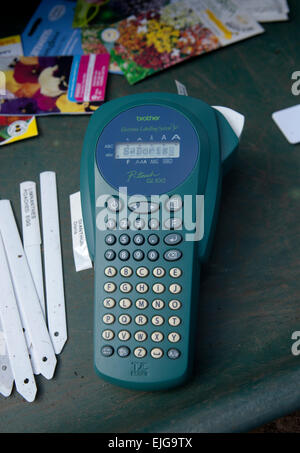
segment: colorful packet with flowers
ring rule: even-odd
[[[0,116],[0,146],[8,144],[38,135],[37,123],[35,117],[29,116],[24,117],[16,116]],[[20,36],[16,35],[0,39],[0,56],[10,57],[14,55],[23,55],[23,50]],[[6,92],[5,74],[0,71],[0,103]]]
[[[67,98],[70,74],[73,60],[73,56],[60,56],[58,57],[22,57],[0,58],[0,73],[4,79],[5,83],[5,94],[0,96],[0,115],[37,115],[60,114],[86,114],[91,113],[97,109],[103,102],[72,102]]]
[[[91,47],[104,46],[110,51],[111,59],[122,71],[131,85],[157,72],[195,56],[212,51],[218,48],[263,32],[263,28],[250,16],[240,10],[237,4],[231,0],[224,1],[220,0],[182,0],[168,5],[156,10],[151,10],[137,15],[133,15],[108,27],[82,28],[82,43],[83,51],[87,52]]]

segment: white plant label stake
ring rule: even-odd
[[[63,273],[61,250],[57,193],[56,176],[54,172],[48,171],[40,174],[41,205],[44,252],[44,268],[45,276],[46,298],[48,327],[51,338],[56,354],[60,353],[67,339],[67,331],[66,318]]]
[[[41,239],[39,217],[35,182],[27,181],[20,184],[20,193],[21,205],[22,221],[23,243],[25,252],[35,285],[43,312],[45,316],[45,303],[43,277],[41,251]]]
[[[52,379],[57,362],[38,296],[27,260],[14,217],[10,202],[7,200],[0,200],[0,228],[9,266],[19,310],[22,324],[25,331],[25,335],[29,351],[33,356],[34,362],[39,372],[48,379]]]
[[[34,401],[37,389],[29,356],[25,338],[22,329],[22,324],[20,319],[18,307],[15,295],[5,251],[4,245],[0,233],[0,295],[0,314],[7,345],[8,353],[17,391],[29,402]]]

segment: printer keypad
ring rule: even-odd
[[[124,358],[132,356],[143,359],[146,355],[153,359],[158,360],[164,357],[174,360],[181,356],[180,345],[182,337],[180,330],[182,323],[180,315],[182,304],[181,296],[183,271],[179,264],[183,254],[178,247],[182,241],[182,235],[178,232],[167,232],[161,240],[157,233],[142,231],[131,236],[129,231],[117,235],[110,233],[105,236],[105,244],[110,247],[104,251],[104,258],[108,261],[114,261],[113,267],[108,263],[104,270],[105,279],[103,288],[107,295],[103,300],[102,305],[107,311],[102,318],[103,326],[102,335],[103,341],[109,343],[113,342],[114,347],[105,343],[102,348],[102,356],[111,358],[115,353],[120,357]],[[139,247],[146,245],[152,247],[147,250],[138,248],[130,252],[126,247],[132,243]],[[132,285],[131,276],[139,276],[140,282]],[[122,277],[122,281],[117,286],[114,281],[116,276]],[[125,343],[134,341],[134,346],[129,348]],[[113,313],[121,308],[122,312],[116,315]],[[168,277],[168,284],[164,284],[164,277]],[[118,244],[122,245],[122,250],[118,249]],[[128,266],[125,261],[133,261]],[[157,263],[161,253],[161,262]],[[164,326],[164,333],[159,329]],[[114,293],[112,298],[109,293]],[[152,278],[149,284],[148,278]]]

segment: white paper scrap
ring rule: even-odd
[[[180,82],[176,80],[175,79],[175,83],[177,88],[178,95],[183,95],[188,96],[188,93],[185,85]]]
[[[290,144],[295,144],[300,142],[300,104],[272,113],[272,117],[276,124]]]

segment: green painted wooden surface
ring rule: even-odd
[[[228,106],[246,114],[246,125],[236,166],[224,183],[221,210],[212,257],[202,275],[195,373],[193,380],[182,388],[156,393],[143,393],[118,388],[102,381],[94,373],[92,360],[93,270],[75,273],[72,253],[70,229],[69,195],[79,189],[79,165],[82,141],[89,117],[52,117],[38,118],[40,137],[0,148],[0,197],[12,200],[17,219],[20,223],[19,182],[28,179],[38,180],[39,172],[46,170],[57,171],[69,339],[59,359],[54,379],[49,381],[37,376],[38,396],[34,403],[28,405],[15,391],[9,399],[0,398],[0,432],[102,432],[187,431],[224,432],[248,430],[274,418],[300,408],[300,356],[295,357],[290,353],[292,332],[300,329],[299,297],[300,293],[300,147],[288,144],[271,119],[273,111],[299,103],[300,99],[291,95],[291,73],[300,69],[300,3],[290,0],[291,22],[265,25],[265,34],[174,67],[132,87],[120,76],[109,77],[107,100],[129,94],[163,90],[175,92],[174,78],[187,85],[188,93],[211,104]]]

